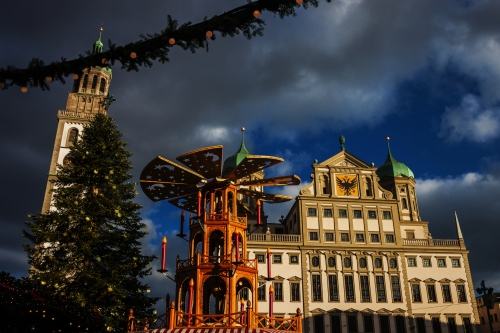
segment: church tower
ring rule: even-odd
[[[75,73],[73,77],[74,81],[72,91],[68,93],[66,108],[57,112],[58,123],[53,151],[48,176],[48,180],[42,208],[42,214],[52,209],[52,195],[53,181],[56,176],[57,168],[57,164],[64,165],[70,162],[67,155],[73,143],[82,134],[83,126],[89,122],[96,113],[105,113],[106,111],[102,103],[107,94],[112,77],[112,71],[108,66],[94,67],[84,69],[81,73]],[[103,45],[101,38],[103,30],[101,26],[99,39],[93,44],[93,53],[97,54],[102,52]]]

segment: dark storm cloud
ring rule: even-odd
[[[133,154],[135,180],[144,165],[155,156],[162,155],[170,158],[199,147],[224,143],[226,155],[237,148],[240,127],[259,128],[266,137],[246,136],[249,150],[260,141],[285,140],[299,144],[308,135],[325,129],[356,128],[364,129],[386,122],[389,115],[402,111],[394,109],[396,87],[430,63],[439,68],[451,62],[479,82],[480,95],[487,110],[498,96],[500,77],[499,51],[500,23],[495,14],[500,10],[499,1],[476,1],[466,7],[459,1],[338,0],[328,4],[321,0],[319,8],[299,9],[296,17],[281,20],[263,12],[267,25],[263,36],[249,41],[240,35],[233,38],[218,38],[211,43],[209,53],[199,50],[195,55],[173,46],[169,63],[129,73],[122,71],[115,64],[110,92],[118,99],[110,110]],[[227,11],[246,2],[181,0],[169,1],[86,1],[85,5],[59,0],[46,3],[31,1],[2,3],[0,39],[0,68],[11,64],[23,68],[32,57],[39,57],[48,62],[64,57],[71,59],[89,49],[98,36],[98,27],[104,22],[103,41],[111,40],[119,45],[139,40],[139,33],[153,33],[165,28],[168,14],[182,23],[189,20],[195,23],[208,16]],[[0,170],[4,178],[1,198],[0,219],[4,232],[0,233],[0,270],[19,271],[23,258],[21,232],[27,213],[40,211],[55,133],[57,109],[65,109],[66,93],[72,85],[54,83],[48,93],[32,89],[22,95],[17,87],[0,92],[2,119],[0,123]],[[453,197],[472,212],[479,204],[450,192],[449,198],[421,190],[420,204],[424,217],[429,217],[432,232],[437,234],[449,227],[440,224],[446,216],[453,216]],[[288,154],[276,146],[276,155],[290,157],[291,165],[284,165],[282,171],[300,169],[307,177],[314,152]],[[468,246],[476,253],[477,232],[466,227],[472,217],[459,210]],[[489,266],[475,253],[473,269],[483,273]],[[483,208],[485,225],[494,226],[494,210]],[[137,198],[147,211],[153,206],[142,194]],[[307,152],[312,147],[309,142],[302,149]],[[5,260],[3,253],[16,253]],[[273,215],[283,215],[277,207]]]

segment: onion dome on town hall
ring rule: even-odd
[[[101,40],[102,36],[103,28],[101,25],[100,31],[99,38],[93,45],[93,54],[97,54],[102,53],[103,48],[103,44]],[[104,70],[110,74],[111,77],[112,73],[112,69],[108,66],[96,66],[96,68],[100,68]]]
[[[414,174],[408,166],[403,163],[398,161],[392,156],[389,143],[389,137],[387,137],[388,150],[388,154],[386,160],[383,165],[381,165],[376,171],[376,173],[381,179],[389,177],[395,178],[394,177],[402,176],[410,178],[414,178]]]
[[[222,174],[224,175],[227,174],[233,170],[240,163],[241,163],[246,156],[251,155],[250,153],[245,146],[244,141],[244,133],[245,129],[243,126],[241,129],[242,135],[242,139],[241,144],[239,148],[236,153],[229,157],[225,159],[223,166]]]

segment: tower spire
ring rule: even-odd
[[[103,26],[101,24],[99,38],[94,44],[93,47],[93,53],[95,54],[102,53],[103,45],[102,41],[101,40],[103,30]]]
[[[457,238],[459,239],[463,239],[463,237],[461,229],[458,218],[456,211],[455,212],[455,217],[457,233]]]

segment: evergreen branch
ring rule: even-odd
[[[113,64],[117,61],[121,64],[121,69],[128,71],[138,71],[140,67],[152,67],[154,61],[158,61],[163,64],[169,61],[168,54],[172,46],[177,45],[194,53],[197,49],[204,48],[208,53],[208,40],[215,40],[215,32],[219,32],[222,37],[228,36],[233,37],[241,32],[247,39],[263,35],[265,21],[253,15],[256,10],[260,12],[267,11],[276,14],[282,19],[288,16],[296,16],[295,9],[301,6],[306,9],[310,6],[318,7],[318,0],[305,0],[299,5],[300,0],[257,0],[231,10],[220,15],[216,15],[209,19],[205,18],[201,22],[194,24],[187,22],[181,25],[175,20],[168,16],[167,21],[167,27],[159,33],[151,34],[140,34],[141,40],[122,46],[117,46],[109,40],[107,51],[93,54],[89,51],[75,59],[69,60],[62,58],[47,65],[42,59],[34,58],[28,63],[27,68],[21,69],[11,66],[0,68],[0,89],[6,89],[10,86],[33,87],[39,87],[43,90],[49,89],[48,83],[55,81],[65,82],[65,77],[74,73],[80,73],[83,69],[98,66]],[[213,33],[211,37],[206,37],[209,31]],[[332,0],[324,0],[328,3]]]

